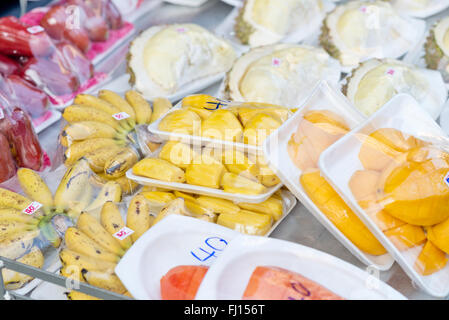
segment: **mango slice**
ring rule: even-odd
[[[184,171],[167,161],[162,159],[151,158],[147,158],[140,161],[133,166],[133,174],[154,179],[170,182],[177,182],[181,183],[186,180]]]
[[[357,170],[353,175],[348,183],[349,187],[357,201],[367,201],[371,200],[372,201],[376,200],[376,189],[380,175],[379,171],[369,170]]]
[[[193,151],[191,147],[186,144],[180,142],[174,141],[168,141],[162,148],[159,154],[159,158],[167,161],[182,169],[186,169],[189,164],[191,164],[193,157]]]
[[[309,170],[300,177],[300,182],[308,196],[323,213],[351,242],[364,252],[374,255],[381,255],[386,253],[386,250],[357,216],[353,212],[321,175],[319,170]]]
[[[436,246],[443,251],[447,253],[449,253],[449,219],[448,219],[443,222],[433,226],[426,229],[428,239]]]
[[[190,135],[199,135],[201,127],[201,119],[195,112],[185,109],[179,109],[181,110],[176,110],[167,114],[161,121],[158,128],[162,131]]]
[[[230,111],[222,109],[224,110],[215,110],[206,120],[204,120],[201,126],[201,135],[208,138],[227,141],[236,142],[241,142],[242,138],[243,128],[241,124],[235,115]]]
[[[245,210],[242,210],[235,214],[231,214],[225,213],[220,214],[217,220],[217,224],[221,225],[245,234],[252,235],[257,235],[262,236],[266,234],[270,229],[272,224],[272,220],[271,216],[263,214],[253,212]]]
[[[415,263],[414,268],[417,272],[424,276],[430,275],[442,269],[446,266],[448,259],[445,253],[435,246],[431,241],[427,241],[417,259]]]
[[[223,176],[221,181],[221,185],[225,192],[234,193],[239,193],[248,195],[252,195],[261,194],[267,191],[266,187],[259,183],[239,175],[232,173],[227,172]]]
[[[396,228],[391,229],[384,232],[385,234],[397,248],[401,251],[421,244],[426,241],[426,235],[422,227],[409,224],[405,224]]]

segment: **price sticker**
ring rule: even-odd
[[[182,27],[178,28],[175,30],[179,33],[184,33],[188,30],[186,28]]]
[[[133,230],[126,227],[121,228],[119,231],[112,235],[119,240],[123,240],[127,238],[130,235],[134,233],[134,231]]]
[[[360,11],[364,13],[368,12],[367,11],[367,7],[366,6],[362,6],[361,8],[360,6]]]
[[[121,113],[113,114],[112,117],[117,120],[122,120],[126,119],[130,117],[126,112],[119,112]]]
[[[273,58],[272,61],[272,65],[275,67],[279,67],[281,64],[281,59],[277,58]]]
[[[41,32],[44,31],[44,28],[38,25],[36,26],[34,26],[27,28],[28,33],[32,34],[36,34]]]
[[[41,203],[34,201],[23,210],[23,214],[24,213],[28,215],[32,215],[37,211],[43,206]]]
[[[393,76],[395,74],[395,70],[393,69],[388,69],[386,72],[387,75]]]
[[[0,120],[4,118],[4,112],[2,108],[0,108]]]
[[[449,188],[449,172],[448,172],[445,177],[444,180],[444,181],[448,186]]]

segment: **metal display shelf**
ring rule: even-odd
[[[381,280],[385,282],[400,292],[409,299],[435,299],[422,291],[412,283],[396,262],[389,271],[376,273],[378,270],[368,269],[332,236],[308,211],[300,202],[271,235],[271,237],[290,241],[314,248],[333,255],[369,272],[374,275],[378,274]],[[143,30],[153,25],[172,23],[184,23],[189,22],[196,23],[211,30],[215,29],[232,10],[232,7],[219,0],[210,0],[201,7],[194,8],[163,3],[151,12],[141,17],[135,24],[137,31]],[[5,267],[64,287],[67,279],[59,275],[53,274],[0,257],[0,270]],[[47,151],[54,152],[54,147],[62,125],[61,120],[39,134],[40,142]],[[119,295],[81,283],[79,291],[106,299],[130,299],[127,297]],[[110,70],[114,70],[112,80],[126,72],[126,46],[116,50],[116,55],[123,55],[120,65],[112,65]],[[3,282],[0,274],[0,298],[23,299],[30,299],[29,294],[25,296],[18,296],[11,292],[7,292],[2,286]],[[203,90],[204,93],[213,95],[218,91],[219,83]],[[443,15],[449,14],[448,9]],[[103,69],[109,67],[104,64]]]

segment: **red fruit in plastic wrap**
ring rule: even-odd
[[[0,54],[0,74],[7,76],[11,74],[14,74],[18,72],[20,68],[20,64],[14,60],[4,55]]]
[[[41,88],[45,88],[47,93],[56,96],[65,95],[77,91],[80,85],[79,80],[71,69],[69,64],[60,52],[58,50],[52,55],[51,60],[45,59],[39,59],[31,58],[22,70],[23,76],[26,80],[30,81]]]
[[[16,171],[16,166],[10,150],[10,146],[8,141],[6,137],[1,132],[0,135],[0,164],[1,162],[0,169],[0,183],[5,181],[11,178],[15,175]]]
[[[88,18],[85,22],[85,26],[90,40],[97,42],[102,42],[108,40],[109,36],[109,28],[107,23],[103,17],[95,16],[93,17]]]
[[[123,27],[123,21],[120,12],[113,2],[110,0],[105,0],[104,3],[104,13],[108,24],[110,29],[115,30],[119,29]]]
[[[13,97],[22,109],[26,110],[34,119],[41,116],[46,112],[48,104],[48,98],[46,94],[41,90],[19,76],[14,74],[12,74],[7,77],[8,83],[12,91]]]
[[[48,35],[44,31],[36,32],[36,28],[31,28],[23,23],[16,17],[11,16],[0,18],[0,53],[17,56],[45,56],[50,54],[53,49],[53,45]]]
[[[77,14],[75,10],[71,10],[67,5],[55,5],[49,9],[39,23],[46,31],[51,38],[58,40],[67,40],[79,48],[83,52],[87,52],[89,49],[91,44],[86,30],[82,27],[81,20],[81,13]]]
[[[80,84],[84,83],[94,75],[94,68],[90,60],[87,59],[80,50],[76,49],[78,48],[68,43],[61,43],[57,45],[59,50],[65,59],[69,64],[71,69],[75,71],[79,79]]]
[[[17,165],[20,167],[26,167],[35,170],[39,170],[41,167],[43,156],[43,151],[41,147],[37,136],[33,128],[30,117],[24,111],[19,108],[14,108],[10,116],[12,124],[8,132],[8,138],[13,148],[13,153],[15,156]]]
[[[81,22],[83,26],[87,32],[90,40],[98,42],[105,41],[109,38],[109,26],[103,11],[103,5],[102,1],[94,0],[95,1],[87,0],[68,0],[66,4],[77,6],[79,7],[83,14],[82,15]]]

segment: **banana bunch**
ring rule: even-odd
[[[152,226],[154,218],[150,213],[148,202],[143,195],[136,195],[130,202],[125,222],[116,203],[112,201],[107,202],[101,207],[100,221],[85,211],[79,217],[76,227],[68,228],[65,234],[65,248],[60,251],[60,259],[63,266],[60,271],[61,275],[78,281],[82,281],[101,288],[117,293],[130,296],[126,289],[114,272],[115,267],[121,258],[137,239]],[[72,300],[86,300],[95,298],[72,290],[67,297]],[[134,232],[124,236],[120,236],[123,232],[125,226]]]
[[[130,194],[138,186],[124,176],[125,172],[135,164],[142,156],[142,142],[152,151],[156,150],[159,144],[150,140],[143,142],[139,140],[136,129],[141,125],[149,124],[165,113],[173,105],[166,99],[161,98],[154,101],[153,108],[140,94],[133,90],[127,91],[124,98],[114,92],[107,90],[100,90],[97,97],[87,94],[78,94],[74,100],[74,104],[64,110],[63,117],[68,123],[63,129],[59,137],[60,144],[65,147],[64,160],[66,166],[70,166],[83,157],[87,160],[92,170],[99,175],[103,182],[114,181],[121,185],[124,194]]]

